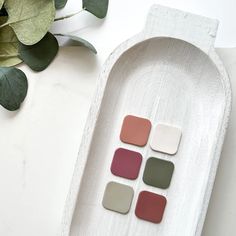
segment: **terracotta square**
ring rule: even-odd
[[[125,143],[131,144],[139,146],[145,146],[147,143],[151,128],[151,122],[147,119],[134,116],[130,115],[129,115],[124,118],[122,127],[120,135],[120,139]]]
[[[132,201],[134,193],[133,188],[129,186],[115,182],[109,182],[106,187],[104,194],[102,203],[104,207],[105,208],[112,211],[118,212],[123,214],[127,214],[129,211]]]
[[[120,148],[115,151],[113,159],[111,166],[111,171],[114,175],[122,177],[133,180],[137,178],[139,173],[140,168],[142,161],[142,156],[140,153],[126,149],[122,148]]]
[[[166,199],[164,196],[160,195],[150,192],[146,191],[142,191],[139,195],[136,206],[135,213],[138,218],[155,223],[160,223],[163,217],[164,212],[166,204]]]

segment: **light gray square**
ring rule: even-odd
[[[123,214],[127,214],[129,211],[132,201],[134,193],[133,188],[129,186],[115,182],[109,182],[106,187],[104,194],[102,203],[104,207],[105,208],[112,211],[118,212]]]

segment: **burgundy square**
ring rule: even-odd
[[[140,192],[136,206],[135,213],[138,218],[155,223],[160,223],[162,219],[164,212],[166,204],[166,199],[164,196],[160,195],[151,192],[145,191],[141,191],[143,192]]]
[[[142,156],[140,153],[122,148],[120,148],[115,151],[115,152],[111,166],[111,171],[114,175],[122,177],[133,180],[137,178],[139,173],[140,168],[142,161]]]

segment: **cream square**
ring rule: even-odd
[[[176,154],[178,150],[179,145],[181,138],[181,131],[179,128],[167,125],[162,124],[158,124],[155,129],[153,135],[150,145],[153,150],[156,151],[166,153],[172,155]]]

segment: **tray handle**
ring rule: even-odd
[[[209,51],[214,45],[218,27],[218,22],[217,20],[189,13],[175,9],[158,5],[153,5],[149,12],[144,30],[145,37],[146,39],[154,37],[168,37],[180,39],[188,42],[198,47],[206,53],[208,54]]]

